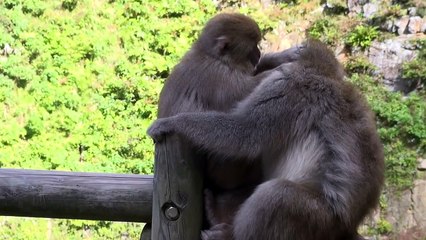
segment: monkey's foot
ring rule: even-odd
[[[224,223],[219,224],[215,225],[208,230],[202,231],[201,234],[201,239],[204,240],[232,240],[232,226],[228,224]]]

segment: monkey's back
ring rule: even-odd
[[[295,122],[295,129],[300,132],[310,124],[310,135],[314,140],[310,141],[317,144],[323,143],[324,150],[316,153],[311,155],[319,160],[316,169],[312,169],[311,173],[314,178],[313,182],[321,182],[321,188],[327,199],[346,222],[357,226],[366,214],[377,205],[383,180],[384,164],[383,148],[376,129],[374,115],[368,106],[364,98],[354,86],[340,78],[331,78],[327,76],[321,76],[316,69],[305,69],[299,73],[300,79],[291,85],[294,92],[298,92],[299,102],[304,102],[306,115],[312,118]],[[308,146],[312,146],[311,142]]]
[[[195,49],[191,49],[185,56],[179,64],[177,64],[166,81],[160,95],[158,115],[161,118],[175,115],[179,113],[186,112],[217,111],[226,112],[233,108],[237,102],[241,100],[250,93],[257,83],[251,80],[247,74],[231,68],[225,63]]]

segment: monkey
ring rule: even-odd
[[[301,45],[297,45],[294,47],[292,47],[281,52],[269,53],[261,57],[257,65],[256,65],[254,74],[256,75],[263,72],[273,69],[284,63],[292,62],[296,60],[298,58],[300,51],[304,47]]]
[[[251,161],[260,161],[263,180],[242,204],[233,219],[232,224],[218,224],[201,234],[203,240],[221,239],[226,240],[345,240],[362,239],[357,233],[357,229],[364,218],[377,205],[384,178],[384,163],[383,148],[375,126],[374,115],[359,91],[344,79],[345,74],[342,67],[333,54],[323,43],[313,40],[307,40],[296,61],[285,63],[276,68],[260,82],[258,86],[230,112],[211,111],[179,114],[173,117],[158,119],[150,126],[147,132],[158,143],[166,134],[177,134],[206,151],[228,156],[227,161],[243,158],[249,165]]]
[[[158,117],[163,118],[186,112],[200,112],[212,110],[223,112],[228,112],[254,89],[269,71],[283,62],[291,61],[298,52],[298,48],[261,56],[258,44],[261,39],[261,33],[257,24],[253,19],[241,14],[222,13],[215,16],[207,22],[200,35],[191,48],[173,70],[167,79],[161,92],[159,100]],[[196,159],[205,159],[205,178],[206,198],[206,202],[221,201],[232,198],[235,205],[221,214],[212,210],[208,211],[210,222],[231,222],[234,213],[244,199],[240,196],[248,196],[261,179],[261,173],[252,170],[260,167],[258,163],[240,165],[241,160],[227,161],[224,157],[212,156],[197,149],[193,149],[196,153]],[[213,215],[224,215],[213,221]],[[262,66],[262,69],[254,70],[257,65]],[[223,199],[218,199],[223,195]]]

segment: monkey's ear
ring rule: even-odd
[[[226,49],[228,45],[229,41],[228,37],[224,36],[219,36],[221,37],[216,38],[215,47],[216,52],[222,55]]]

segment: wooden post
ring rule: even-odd
[[[140,175],[126,174],[111,174],[30,170],[6,169],[0,169],[0,215],[57,218],[119,221],[136,222],[151,222],[153,177]]]
[[[203,184],[202,179],[202,163],[194,161],[193,153],[190,149],[189,144],[175,136],[167,136],[162,142],[156,144],[154,175],[154,182],[152,222],[152,240],[199,240],[202,223],[203,204],[202,191]]]
[[[142,232],[141,233],[140,240],[151,240],[151,231],[152,227],[151,223],[146,223],[143,228]]]

